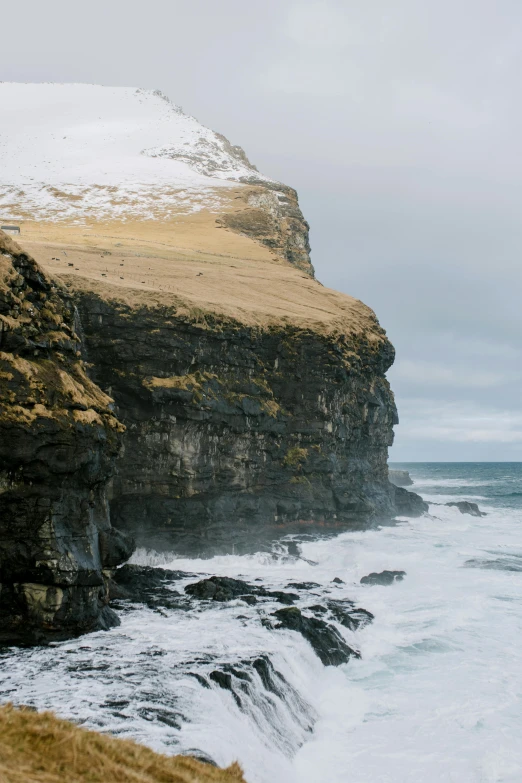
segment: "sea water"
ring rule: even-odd
[[[225,575],[253,581],[273,589],[286,589],[289,582],[311,581],[320,586],[300,592],[300,609],[330,599],[349,599],[375,614],[373,623],[355,633],[338,626],[349,645],[361,651],[361,658],[338,667],[324,667],[302,635],[273,628],[268,620],[280,604],[268,602],[249,607],[239,600],[221,604],[194,602],[186,611],[138,606],[121,613],[122,625],[107,633],[96,633],[50,647],[23,650],[7,649],[0,652],[0,700],[48,708],[89,727],[138,740],[166,753],[189,752],[225,765],[239,758],[249,783],[494,783],[522,781],[522,463],[413,463],[392,466],[410,471],[416,490],[430,503],[429,515],[362,532],[345,533],[333,538],[300,541],[301,558],[289,556],[284,542],[269,550],[246,556],[229,555],[203,560],[179,558],[173,553],[136,552],[133,562],[188,571],[192,574],[174,585],[177,590],[205,575]],[[234,693],[208,678],[209,672],[225,667],[248,673],[249,681]],[[386,569],[406,571],[404,580],[387,587],[360,585],[361,576]],[[474,501],[488,516],[472,517],[444,504],[458,500]],[[274,673],[269,683],[250,665],[264,655]]]

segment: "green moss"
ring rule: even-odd
[[[286,454],[282,462],[285,467],[296,467],[301,465],[301,463],[305,461],[308,455],[308,449],[296,446],[289,449]]]
[[[289,484],[300,485],[304,485],[311,486],[311,484],[308,478],[302,475],[298,475],[300,476],[293,476],[290,480]]]

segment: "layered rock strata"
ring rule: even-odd
[[[107,583],[109,571],[129,556],[133,546],[110,525],[106,488],[112,461],[119,451],[123,428],[111,409],[111,400],[87,376],[79,352],[80,345],[75,328],[75,308],[68,294],[42,271],[31,257],[0,231],[0,643],[40,642],[117,624],[117,617],[108,607]]]
[[[202,323],[176,312],[175,307],[136,308],[84,291],[75,293],[92,378],[115,400],[117,415],[125,424],[124,449],[117,459],[111,490],[111,522],[121,529],[131,531],[139,544],[193,553],[227,550],[265,536],[306,529],[344,528],[389,516],[395,512],[395,488],[388,483],[387,454],[397,417],[393,396],[384,375],[393,360],[394,351],[370,310],[356,302],[364,316],[362,328],[325,331],[279,325],[253,327],[208,314]]]

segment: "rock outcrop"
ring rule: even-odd
[[[472,516],[478,517],[487,516],[486,512],[482,512],[479,508],[477,504],[469,501],[455,501],[451,502],[448,502],[444,505],[451,507],[457,507],[462,514],[468,514]]]
[[[395,513],[399,516],[414,517],[418,517],[429,511],[429,504],[424,501],[421,496],[416,493],[407,490],[402,487],[392,486],[393,488]]]
[[[226,213],[216,220],[218,224],[251,238],[269,248],[280,257],[292,265],[313,276],[314,270],[310,260],[309,227],[301,212],[296,191],[288,186],[276,182],[256,180],[248,179],[250,186],[257,185],[246,189],[241,199],[245,206],[244,210]]]
[[[389,481],[396,486],[403,487],[409,486],[413,485],[413,481],[410,476],[408,471],[404,470],[393,469],[389,469],[388,473]]]
[[[402,581],[407,572],[401,571],[395,571],[385,570],[379,573],[373,572],[368,575],[361,578],[359,583],[367,585],[372,585],[389,586],[395,582]]]
[[[111,409],[111,400],[87,377],[79,352],[80,343],[76,333],[74,306],[68,295],[39,268],[36,262],[0,231],[0,643],[42,642],[117,624],[117,616],[108,608],[107,573],[131,554],[132,546],[123,534],[111,529],[105,489],[112,461],[119,451],[123,428]]]
[[[361,658],[360,653],[349,646],[334,626],[314,617],[306,617],[298,607],[289,607],[275,611],[272,615],[279,621],[274,627],[299,632],[309,642],[321,661],[326,666],[336,666],[347,662],[352,658]]]

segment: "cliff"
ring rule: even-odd
[[[3,383],[11,408],[28,410],[16,420],[21,448],[4,448],[5,503],[13,497],[7,521],[23,510],[21,545],[10,521],[3,523],[3,601],[12,624],[35,608],[50,627],[76,628],[72,609],[81,597],[84,629],[112,619],[105,608],[105,571],[126,551],[123,541],[117,546],[108,520],[142,544],[198,553],[249,546],[267,536],[299,530],[347,528],[400,514],[422,514],[422,500],[388,483],[387,452],[398,416],[385,373],[393,361],[394,351],[372,311],[356,299],[325,288],[313,277],[307,227],[294,190],[259,173],[240,149],[185,114],[159,93],[88,85],[0,85],[4,145],[0,150],[0,208],[9,222],[21,221],[21,244],[36,260],[9,245],[7,285],[13,298],[23,289],[13,278],[28,268],[45,283],[29,301],[39,303],[29,316],[14,299],[4,306],[8,338],[22,329],[25,342],[1,346],[10,356]],[[69,341],[44,336],[61,328]],[[30,363],[30,370],[16,369],[21,360]],[[39,305],[51,297],[54,309]],[[49,309],[53,324],[40,314]]]
[[[371,312],[360,303],[343,301],[346,327],[327,328],[304,319],[285,324],[274,318],[261,326],[213,313],[195,317],[181,308],[135,306],[88,290],[74,291],[93,379],[114,397],[116,409],[126,428],[123,453],[118,457],[111,492],[112,524],[132,532],[139,544],[187,552],[225,551],[274,534],[318,527],[345,527],[393,514],[393,492],[387,480],[387,451],[397,413],[384,374],[393,359],[393,350]]]
[[[88,378],[78,352],[74,307],[69,297],[13,242],[0,231],[0,642],[38,642],[117,624],[117,617],[107,606],[107,570],[126,559],[132,550],[122,535],[111,529],[105,488],[112,460],[118,452],[123,428],[111,410],[111,400]]]

